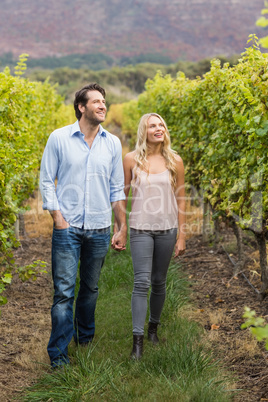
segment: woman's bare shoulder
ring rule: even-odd
[[[134,151],[132,151],[126,154],[124,158],[125,160],[126,158],[131,160],[131,159],[135,160],[134,159],[136,153],[135,149]]]
[[[126,165],[130,167],[131,168],[133,168],[135,164],[135,155],[136,151],[132,151],[132,152],[127,153],[124,158],[124,165]]]
[[[183,161],[180,155],[176,153],[174,154],[176,161],[176,162],[180,162],[183,163]]]
[[[135,157],[136,151],[132,151],[132,152],[127,153],[124,158],[125,161],[130,162],[135,161]]]

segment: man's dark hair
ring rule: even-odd
[[[106,94],[105,90],[99,84],[95,83],[84,86],[82,89],[81,89],[75,93],[74,105],[75,113],[76,116],[78,120],[80,120],[82,116],[82,114],[79,109],[78,106],[79,104],[83,106],[87,104],[88,98],[89,100],[88,93],[90,91],[99,91],[105,99]]]

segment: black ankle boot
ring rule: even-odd
[[[142,357],[143,351],[143,343],[144,335],[133,335],[133,348],[131,353],[131,357],[134,359],[138,360]]]
[[[157,335],[157,331],[158,323],[153,323],[149,322],[148,329],[148,340],[149,340],[155,345],[159,343],[159,340]]]

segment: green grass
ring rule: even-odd
[[[144,344],[144,355],[140,361],[134,361],[129,358],[132,346],[131,295],[133,283],[133,273],[130,253],[128,248],[127,251],[119,254],[112,250],[108,254],[102,272],[99,285],[100,291],[96,312],[96,334],[92,345],[87,348],[77,348],[72,342],[69,348],[71,365],[58,372],[47,373],[33,386],[25,390],[22,400],[30,401],[142,401],[223,402],[232,400],[231,395],[228,389],[230,383],[220,366],[202,340],[204,336],[202,329],[198,323],[188,320],[180,312],[184,306],[189,305],[189,287],[188,282],[177,263],[172,262],[168,275],[167,296],[161,320],[162,324],[159,328],[160,346],[154,346],[145,339]]]

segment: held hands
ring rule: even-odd
[[[121,230],[119,231],[115,231],[115,232],[112,238],[111,245],[112,248],[117,251],[122,251],[126,249],[127,236],[127,232],[125,230]]]
[[[112,238],[111,245],[112,248],[117,251],[122,251],[126,249],[127,235],[127,226],[126,219],[125,206],[125,202],[124,200],[120,200],[112,203],[112,207],[114,212],[114,224],[113,233],[114,233]]]
[[[174,252],[174,258],[175,258],[184,254],[185,253],[186,245],[185,238],[178,238],[178,239],[175,245]]]

